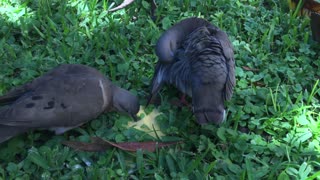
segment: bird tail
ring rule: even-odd
[[[156,65],[155,72],[155,73],[152,80],[151,92],[148,98],[146,106],[147,107],[151,102],[162,87],[165,81],[166,83],[167,79],[167,74],[169,66],[163,65],[159,63]]]
[[[20,97],[21,94],[8,94],[6,95],[0,96],[0,105],[6,105],[10,104],[14,101],[19,97]]]
[[[25,132],[29,129],[25,127],[8,126],[6,125],[0,125],[0,143],[4,142],[15,136]]]
[[[20,87],[19,87],[15,89],[11,90],[4,95],[0,96],[0,105],[6,105],[10,104],[16,100],[28,91],[28,84],[25,85]]]

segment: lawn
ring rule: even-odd
[[[155,119],[161,131],[161,136],[151,135],[152,129],[141,131],[126,125],[133,120],[125,115],[117,113],[104,114],[84,125],[59,136],[47,131],[34,131],[16,137],[0,145],[0,179],[199,179],[320,179],[320,82],[320,45],[311,39],[310,21],[308,17],[295,17],[294,12],[289,10],[287,2],[283,0],[219,0],[206,2],[201,0],[171,1],[157,1],[157,17],[154,22],[150,16],[150,1],[137,0],[127,8],[114,12],[108,12],[109,8],[121,3],[121,0],[112,1],[96,0],[26,0],[0,0],[0,94],[37,77],[60,64],[83,64],[96,68],[108,77],[116,84],[131,91],[139,97],[141,105],[146,105],[155,64],[157,60],[154,49],[157,40],[164,31],[180,20],[192,16],[203,17],[228,33],[235,50],[236,68],[236,85],[233,97],[228,103],[227,121],[218,127],[214,125],[197,125],[195,118],[187,107],[177,107],[171,103],[179,97],[178,90],[168,86],[162,90],[158,96],[162,103],[157,107],[161,114]],[[77,151],[62,144],[65,140],[88,142],[94,135],[113,142],[174,141],[183,141],[183,143],[159,149],[155,152],[129,152],[114,148],[101,152],[89,152]],[[151,112],[157,106],[151,105],[140,118]]]

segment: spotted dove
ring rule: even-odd
[[[95,69],[84,65],[69,65],[65,64],[57,67],[30,82],[10,91],[6,94],[0,97],[0,104],[4,105],[0,110],[0,143],[5,141],[16,135],[35,129],[46,129],[54,131],[57,135],[66,131],[79,126],[95,118],[104,112],[108,112],[114,110],[126,113],[133,116],[139,111],[139,105],[137,97],[133,95],[128,91],[118,87],[105,77],[101,73]]]

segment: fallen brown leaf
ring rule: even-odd
[[[75,141],[63,141],[62,144],[70,147],[76,150],[82,151],[95,152],[99,152],[104,151],[109,148],[112,146],[106,143],[101,144],[100,142],[94,142],[90,143]]]
[[[264,83],[260,82],[254,82],[253,84],[260,87],[265,87],[266,85]]]
[[[91,143],[80,142],[74,141],[65,141],[61,143],[77,150],[92,152],[97,152],[104,151],[109,148],[113,146],[114,147],[116,147],[125,151],[136,151],[139,149],[151,152],[153,152],[158,148],[166,147],[168,146],[182,143],[182,141],[166,142],[156,142],[152,141],[144,142],[128,142],[116,143],[109,141],[103,139],[98,137],[92,137],[91,139]]]
[[[243,69],[247,71],[249,71],[258,72],[259,70],[260,69],[252,68],[251,68],[247,66],[242,66]]]

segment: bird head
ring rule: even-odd
[[[116,111],[128,114],[135,120],[137,120],[136,115],[138,112],[140,108],[140,106],[138,98],[130,92],[124,89],[114,86],[113,97],[113,106]]]
[[[198,123],[200,124],[213,123],[217,125],[220,124],[225,121],[226,117],[225,109],[221,110],[215,109],[203,109],[201,110],[194,110],[194,113]]]
[[[193,83],[192,93],[192,97],[193,111],[194,114],[198,123],[201,124],[212,123],[217,124],[217,125],[222,123],[226,118],[225,117],[225,107],[224,103],[225,101],[223,93],[223,84],[216,83],[214,84],[202,84],[197,86]]]

